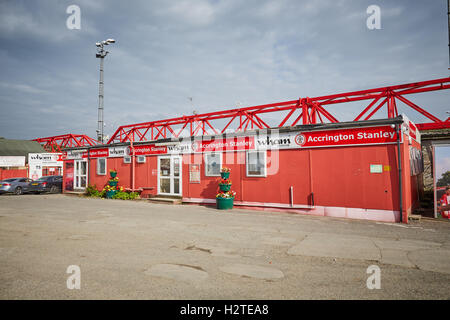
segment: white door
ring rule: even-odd
[[[181,191],[182,187],[181,178],[182,174],[181,173],[181,156],[162,156],[158,158],[158,194],[165,195],[182,195]]]
[[[75,164],[74,183],[74,189],[84,189],[86,188],[87,180],[87,161],[85,160],[75,160]]]

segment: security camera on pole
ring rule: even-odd
[[[99,142],[104,143],[104,130],[103,115],[103,111],[104,107],[103,106],[104,90],[103,85],[104,87],[103,76],[103,69],[104,59],[109,52],[104,50],[104,46],[108,45],[112,43],[116,43],[114,39],[109,39],[96,43],[98,52],[96,54],[96,58],[100,58],[100,69],[99,92],[99,97],[98,116],[98,120],[97,139]]]

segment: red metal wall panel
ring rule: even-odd
[[[11,178],[22,177],[27,177],[28,175],[27,169],[0,169],[0,180]]]
[[[182,161],[183,165],[182,172],[183,170],[183,196],[186,197],[212,199],[214,199],[218,189],[218,184],[220,180],[220,177],[214,176],[205,176],[204,155],[199,153],[200,154],[193,154],[183,155]],[[231,189],[237,192],[236,200],[242,200],[241,183],[241,178],[242,176],[240,163],[245,162],[245,152],[229,152],[227,153],[223,153],[223,165],[232,169],[230,178],[233,184]],[[189,164],[200,164],[200,183],[189,183]]]
[[[316,205],[325,206],[390,210],[398,210],[399,205],[397,157],[396,145],[385,145],[383,146],[349,147],[338,148],[316,149],[312,150],[313,187]],[[383,165],[383,173],[370,173],[370,164]]]
[[[124,163],[122,157],[116,158],[107,158],[107,170],[106,175],[97,175],[97,159],[89,159],[89,184],[96,185],[98,190],[102,190],[110,178],[109,170],[113,169],[117,169],[117,176],[119,179],[118,185],[127,188],[132,188],[132,173],[131,169],[132,165],[131,163]],[[135,188],[146,187],[144,188],[154,187],[153,192],[145,192],[148,193],[156,193],[157,171],[157,157],[153,156],[146,157],[146,163],[135,163]]]
[[[243,200],[253,202],[261,202],[290,204],[290,187],[293,186],[293,204],[306,205],[310,204],[309,197],[311,193],[310,182],[309,150],[287,150],[283,151],[267,151],[267,159],[274,163],[274,167],[276,169],[272,173],[269,167],[267,177],[247,177],[245,160],[241,166],[243,191]],[[278,160],[278,165],[275,164]]]
[[[326,206],[388,210],[398,210],[398,181],[397,154],[395,145],[378,146],[328,148],[279,151],[279,169],[277,173],[266,177],[246,177],[245,160],[245,152],[236,153],[241,159],[240,164],[229,164],[224,158],[223,165],[232,168],[231,178],[233,182],[233,188],[237,193],[236,200],[252,202],[278,203],[289,204],[290,198],[289,188],[293,185],[294,205],[311,205],[311,192],[314,192],[315,206]],[[205,177],[203,158],[196,162],[201,164],[201,184],[189,183],[189,167],[184,158],[183,196],[191,198],[205,198],[214,199],[217,189],[218,177]],[[370,173],[370,164],[381,164],[383,168],[383,173]],[[273,158],[270,151],[267,159]],[[410,190],[410,186],[406,185],[405,190]],[[409,198],[406,203],[411,203]]]

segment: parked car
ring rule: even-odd
[[[62,191],[62,176],[44,176],[40,178],[29,183],[29,192],[36,193],[36,194],[44,192],[56,193]]]
[[[0,181],[0,194],[3,193],[13,193],[17,195],[19,195],[25,193],[29,191],[29,184],[32,180],[28,178],[21,177],[19,178],[10,178]]]

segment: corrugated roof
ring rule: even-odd
[[[46,153],[45,149],[36,141],[24,140],[17,140],[0,138],[0,156],[28,156],[28,153]]]

